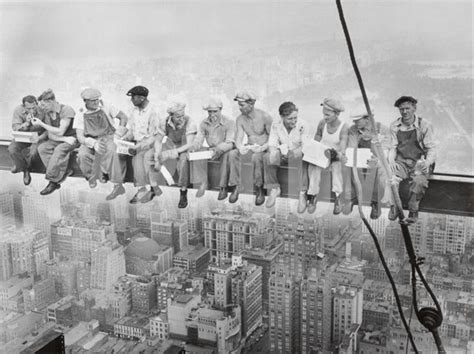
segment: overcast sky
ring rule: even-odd
[[[4,71],[10,62],[21,62],[50,60],[55,61],[82,58],[129,57],[155,57],[172,55],[179,53],[197,54],[221,48],[255,47],[274,44],[329,39],[342,34],[334,0],[320,1],[195,1],[147,1],[143,2],[119,1],[95,2],[73,1],[32,2],[16,1],[10,2],[0,1],[0,54]],[[347,0],[343,3],[349,27],[354,39],[392,39],[395,45],[414,37],[423,38],[424,42],[447,51],[454,51],[465,60],[472,59],[472,1],[379,1],[365,1]]]

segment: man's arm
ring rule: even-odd
[[[354,128],[356,127],[350,127],[348,130],[348,135],[347,144],[346,148],[357,148],[358,146],[358,142],[359,142],[357,129]]]
[[[64,135],[68,128],[70,124],[73,117],[67,117],[65,118],[61,118],[59,127],[54,127],[47,124],[43,122],[37,118],[33,118],[32,123],[33,121],[33,125],[38,126],[40,126],[49,132],[48,136],[50,136],[50,134],[56,135],[57,137],[61,137]]]
[[[194,142],[192,148],[195,149],[199,149],[202,147],[204,140],[205,133],[204,122],[201,122],[196,136],[195,137]]]
[[[320,142],[322,138],[323,130],[325,122],[326,121],[322,120],[318,123],[318,126],[315,134],[314,139],[315,140],[319,142]]]
[[[182,145],[181,147],[177,148],[177,153],[181,153],[186,151],[193,146],[194,140],[196,136],[197,131],[197,127],[195,123],[190,119],[188,122],[188,125],[186,131],[186,144]]]
[[[238,150],[239,148],[239,150],[243,147],[242,143],[243,145],[244,132],[241,120],[238,118],[237,117],[236,126],[236,131],[235,144]]]
[[[345,155],[345,153],[348,141],[348,126],[344,123],[340,123],[344,125],[343,126],[340,133],[340,143],[341,151],[339,152],[340,158],[340,160],[344,163],[346,163],[347,159]]]
[[[434,163],[436,159],[436,142],[434,138],[434,133],[433,126],[429,123],[425,121],[425,126],[426,126],[423,138],[423,144],[425,148],[426,152],[426,162],[428,166]]]
[[[29,121],[24,121],[24,120],[21,115],[21,110],[18,108],[16,108],[13,113],[12,122],[12,130],[15,131],[27,131],[31,124]]]

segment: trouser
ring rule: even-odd
[[[264,171],[263,160],[264,152],[257,153],[252,153],[251,158],[253,169],[253,178],[254,186],[258,187],[262,187],[264,183]],[[231,151],[229,155],[229,159],[231,167],[231,173],[235,178],[235,185],[241,185],[241,153],[236,149]]]
[[[117,153],[116,152],[116,146],[113,140],[113,135],[107,135],[97,139],[99,143],[105,144],[105,152],[102,154],[98,154],[94,149],[90,148],[85,145],[81,145],[78,152],[77,159],[80,169],[87,180],[97,180],[99,177],[99,173],[108,173],[111,182],[116,183],[123,183],[126,175],[126,162],[125,157]]]
[[[232,150],[223,153],[219,157],[212,160],[213,161],[219,161],[219,187],[224,188],[228,186],[233,186],[238,184],[235,174],[235,169],[231,169],[231,165],[229,157]],[[197,160],[191,162],[191,183],[196,184],[200,183],[204,183],[208,181],[208,160]],[[209,150],[204,148],[200,150]]]
[[[164,162],[163,166],[166,167],[169,172],[176,182],[177,177],[177,186],[182,187],[188,188],[190,177],[190,173],[189,160],[186,152],[183,152],[178,155],[178,159],[174,161],[169,160]],[[161,171],[156,171],[154,167],[154,155],[155,151],[154,147],[145,153],[145,160],[149,170],[150,185],[154,187],[158,186],[160,179],[164,178]],[[170,150],[176,148],[175,144],[169,139],[167,139],[165,144],[163,144],[162,151]]]
[[[65,142],[60,142],[51,140],[47,140],[38,146],[38,152],[41,159],[46,168],[45,178],[50,181],[57,183],[63,179],[68,167],[70,153],[79,145],[77,140],[75,144],[71,145]]]
[[[324,168],[311,164],[308,165],[308,170],[309,184],[307,192],[308,195],[318,195],[320,190],[321,174]],[[336,161],[331,163],[330,167],[332,178],[332,190],[338,197],[343,191],[343,182],[341,162],[340,161]]]
[[[9,146],[8,149],[11,158],[18,171],[25,171],[30,169],[32,162],[38,155],[38,145],[36,142],[35,144],[27,143],[12,141]]]
[[[149,149],[139,151],[132,159],[133,172],[134,176],[134,183],[136,187],[143,187],[150,184],[150,165],[147,161],[147,153],[151,150],[153,150],[151,146]],[[153,161],[153,151],[151,158]]]
[[[264,164],[264,189],[280,188],[280,184],[277,177],[278,168],[281,166],[286,166],[295,168],[298,172],[298,178],[296,179],[290,178],[290,174],[288,177],[288,194],[298,194],[294,192],[305,191],[308,189],[308,163],[302,160],[302,156],[295,155],[290,151],[287,159],[283,159],[280,151],[278,149],[273,157],[269,152],[265,153],[263,160]]]
[[[409,211],[413,212],[417,212],[419,208],[419,203],[423,197],[428,187],[429,182],[428,179],[433,170],[433,165],[430,166],[428,173],[423,173],[416,168],[416,162],[412,160],[405,160],[397,157],[396,162],[398,166],[397,170],[395,171],[395,175],[402,180],[409,180],[409,194],[408,207]],[[397,182],[396,187],[398,191],[399,185]],[[392,199],[390,204],[394,204]]]
[[[358,169],[358,173],[361,183],[371,189],[371,202],[379,202],[387,197],[391,193],[389,184],[387,183],[387,179],[382,165],[377,161],[375,165],[365,169],[368,173],[363,174],[360,168]],[[353,174],[352,173],[352,168],[344,166],[343,168],[344,188],[344,199],[348,201],[353,200],[353,201],[357,200],[356,187]],[[383,195],[385,198],[381,199]]]

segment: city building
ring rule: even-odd
[[[10,278],[7,280],[0,282],[0,308],[3,310],[9,310],[10,306],[9,301],[19,294],[20,294],[19,298],[21,298],[21,307],[23,307],[23,300],[22,289],[31,287],[33,283],[34,278],[27,273],[24,273]],[[24,307],[18,310],[24,311]]]
[[[233,264],[236,259],[236,265],[231,273],[231,286],[232,304],[236,304],[240,306],[242,313],[242,336],[248,336],[257,328],[262,325],[263,310],[262,295],[262,268],[256,265],[244,263],[241,256],[237,256],[233,255]]]
[[[45,276],[54,280],[56,294],[61,297],[64,297],[68,295],[74,295],[77,291],[77,272],[76,263],[72,261],[61,261],[57,260],[50,260],[45,263]]]
[[[135,278],[132,283],[132,310],[135,312],[146,314],[156,307],[157,302],[156,284],[154,278],[144,276]]]
[[[126,248],[125,251],[126,269],[128,274],[140,275],[155,274],[164,272],[173,266],[173,248],[167,245],[161,245],[152,239],[143,236],[134,239]]]
[[[226,260],[230,260],[233,254],[243,249],[262,248],[273,242],[274,232],[274,224],[269,215],[260,213],[240,212],[233,213],[225,211],[216,210],[208,214],[203,217],[203,226],[205,245],[211,252],[211,263],[217,263]]]
[[[231,264],[223,264],[219,266],[209,266],[208,270],[208,274],[211,273],[213,274],[213,284],[214,306],[218,309],[226,309],[228,305],[230,305],[232,301],[232,287],[231,289],[232,268]]]
[[[31,227],[37,230],[41,230],[49,237],[51,234],[51,224],[61,219],[60,200],[59,193],[55,193],[45,196],[41,196],[36,192],[29,190],[25,190],[22,199],[23,218],[25,227]]]
[[[188,226],[186,221],[174,219],[164,219],[165,213],[152,212],[151,217],[151,238],[159,244],[162,245],[166,245],[172,247],[175,253],[179,252],[183,249],[188,246]]]
[[[283,269],[278,269],[270,275],[269,286],[270,295],[269,302],[269,317],[270,351],[273,353],[279,353],[300,352],[301,348],[300,321],[300,281],[284,271]]]
[[[4,191],[6,192],[0,192],[0,231],[6,228],[15,227],[15,216],[13,196],[10,192]]]
[[[52,303],[56,301],[56,297],[54,283],[53,279],[45,279],[34,282],[30,287],[22,289],[25,311],[36,311],[41,310],[45,308]]]
[[[136,340],[144,340],[149,332],[149,319],[143,316],[127,316],[117,321],[114,325],[114,335],[120,338]]]
[[[169,337],[169,330],[168,317],[166,312],[162,312],[157,316],[150,318],[150,337],[154,337],[155,336],[162,340],[167,340]]]
[[[108,292],[112,290],[114,284],[120,276],[125,275],[126,271],[123,247],[117,244],[106,244],[91,251],[91,279],[90,286],[94,289],[101,289]]]
[[[182,250],[178,253],[174,255],[173,260],[173,266],[176,267],[182,268],[191,272],[199,272],[203,271],[208,267],[210,258],[210,249],[200,246],[188,246]]]
[[[74,296],[69,295],[64,297],[52,304],[47,307],[47,318],[48,322],[53,322],[60,325],[67,327],[71,326],[74,322],[73,304],[75,299]]]
[[[363,289],[351,288],[343,286],[333,289],[333,311],[332,340],[335,345],[339,345],[343,340],[347,332],[352,329],[353,324],[362,325],[363,316]]]

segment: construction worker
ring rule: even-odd
[[[94,189],[97,185],[97,179],[104,183],[109,180],[115,185],[112,191],[105,199],[110,200],[114,199],[118,196],[125,193],[123,185],[126,172],[126,161],[116,151],[116,146],[114,142],[114,137],[121,138],[127,131],[126,126],[128,118],[123,112],[110,105],[104,105],[101,99],[101,94],[99,90],[92,88],[87,88],[81,92],[81,98],[84,100],[85,110],[75,118],[73,127],[75,128],[78,141],[81,145],[77,157],[79,166],[90,187]],[[116,128],[114,120],[115,118],[119,119],[120,123]],[[100,169],[100,176],[97,175]]]
[[[143,86],[135,86],[128,91],[127,95],[131,97],[131,101],[134,106],[129,116],[127,140],[131,140],[135,142],[135,147],[132,152],[133,157],[132,162],[134,174],[134,184],[139,189],[130,201],[131,204],[150,202],[154,197],[163,194],[159,186],[147,188],[150,183],[150,165],[147,161],[151,160],[153,164],[153,147],[158,133],[159,117],[155,106],[148,100],[149,90]]]
[[[12,126],[12,131],[31,132],[37,132],[38,135],[32,137],[32,143],[18,142],[13,139],[8,148],[12,160],[14,165],[10,171],[13,173],[23,172],[23,181],[25,185],[29,185],[31,182],[31,177],[30,173],[32,161],[38,157],[38,144],[47,139],[47,132],[41,127],[32,125],[32,119],[36,118],[42,121],[44,120],[44,111],[39,108],[37,100],[35,96],[29,95],[24,97],[23,97],[21,105],[15,108],[13,113]]]
[[[229,198],[229,203],[234,203],[238,200],[239,192],[239,186],[241,182],[240,172],[241,166],[240,167],[241,156],[245,155],[249,152],[253,152],[251,157],[253,168],[253,181],[256,191],[255,205],[260,206],[265,202],[264,187],[264,174],[263,157],[268,147],[268,139],[270,132],[272,121],[271,116],[262,110],[255,108],[256,96],[252,93],[244,91],[238,93],[233,100],[238,102],[240,113],[236,120],[236,127],[237,129],[235,142],[237,150],[230,151],[230,160],[232,172],[236,177],[236,185],[232,187],[232,192]],[[247,136],[247,145],[244,145],[244,136]]]
[[[385,172],[373,146],[380,133],[380,123],[376,123],[376,136],[372,132],[372,125],[368,114],[364,113],[359,115],[352,116],[353,124],[348,131],[348,140],[347,147],[356,149],[361,148],[371,149],[373,157],[369,162],[368,173],[364,175],[359,174],[360,180],[366,180],[367,184],[372,190],[370,219],[376,219],[380,216],[382,203],[389,198],[390,188],[386,177]],[[358,203],[355,184],[353,179],[351,167],[343,166],[344,188],[343,212],[346,216],[351,213],[355,204]]]
[[[391,147],[389,151],[388,158],[389,163],[395,178],[392,182],[398,187],[400,181],[409,180],[409,198],[408,202],[409,214],[406,220],[409,223],[415,223],[418,218],[419,203],[428,187],[428,177],[433,172],[436,155],[436,144],[434,139],[433,128],[430,122],[416,115],[417,104],[417,100],[410,96],[403,96],[395,101],[394,106],[399,109],[401,116],[391,124],[390,128],[391,136]],[[394,203],[392,201],[389,214],[389,219],[394,220],[398,217]]]
[[[193,150],[210,150],[213,152],[212,161],[218,161],[220,165],[219,168],[219,189],[218,200],[223,200],[227,198],[228,190],[228,185],[234,186],[237,182],[233,173],[235,170],[230,170],[229,153],[234,148],[235,132],[235,122],[222,114],[222,109],[223,105],[221,99],[210,98],[207,103],[202,108],[208,112],[208,117],[200,123],[197,135],[194,141]],[[191,174],[193,184],[200,184],[196,197],[202,197],[208,187],[207,160],[197,160],[191,162]],[[202,147],[205,139],[208,149]]]
[[[268,151],[264,156],[264,174],[265,188],[270,191],[266,204],[268,208],[273,207],[277,198],[281,193],[280,184],[277,177],[278,166],[288,166],[296,168],[299,174],[299,178],[295,180],[288,178],[288,189],[290,193],[299,190],[307,191],[307,180],[308,182],[307,168],[308,164],[302,160],[302,150],[303,140],[309,139],[306,126],[298,117],[298,109],[293,102],[285,102],[280,105],[279,110],[281,121],[273,123],[271,129],[268,142]]]
[[[332,190],[335,194],[335,199],[333,213],[335,215],[340,214],[342,210],[342,202],[340,197],[343,190],[343,181],[341,163],[345,163],[345,152],[347,141],[348,127],[339,118],[340,113],[344,111],[344,107],[340,101],[334,98],[326,98],[321,104],[324,117],[319,123],[317,129],[314,140],[318,141],[327,146],[331,149],[331,162],[329,167],[332,177]],[[305,211],[307,204],[307,209],[309,213],[315,213],[317,202],[317,197],[319,193],[321,180],[321,175],[323,168],[309,163],[308,167],[309,185],[307,191],[300,192],[298,207],[298,212],[301,213]]]
[[[195,124],[188,115],[184,114],[186,106],[184,102],[172,102],[167,109],[168,117],[160,121],[155,141],[153,150],[148,153],[149,161],[147,162],[155,166],[150,169],[150,178],[151,186],[155,189],[159,189],[158,183],[161,166],[172,159],[178,163],[175,171],[169,171],[172,176],[177,171],[178,177],[178,185],[180,188],[180,196],[178,208],[186,208],[188,204],[187,193],[190,178],[189,173],[189,162],[187,154],[188,149],[192,147],[197,132],[197,128]],[[167,137],[165,144],[162,143],[164,137]]]
[[[46,168],[45,178],[49,181],[48,185],[39,193],[42,195],[46,195],[51,193],[60,188],[60,184],[69,176],[73,174],[73,170],[68,169],[70,154],[79,144],[75,136],[75,131],[73,128],[73,124],[75,113],[71,107],[60,103],[56,100],[54,92],[48,88],[40,97],[45,110],[45,118],[44,122],[37,118],[32,118],[31,123],[36,127],[41,127],[47,131],[47,140],[38,146],[38,152],[42,161]]]

